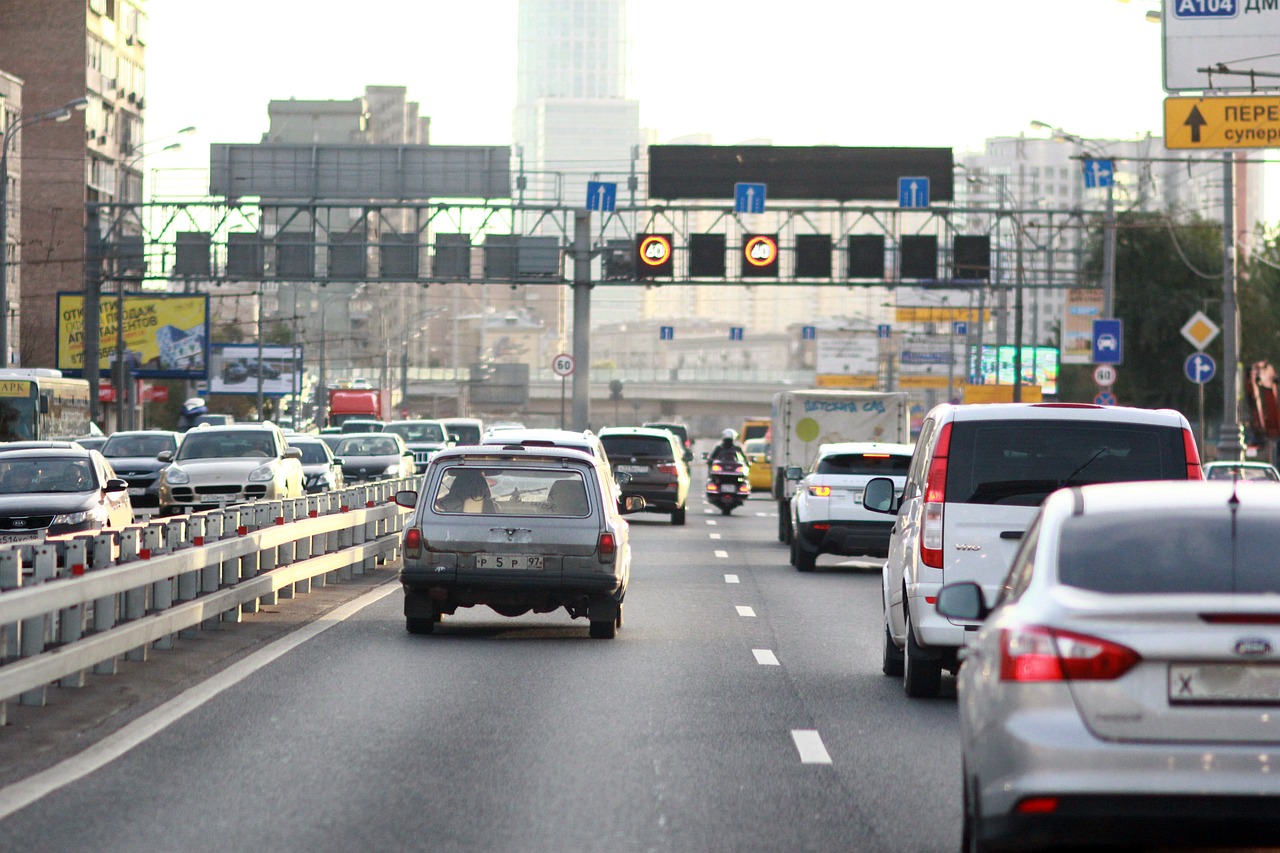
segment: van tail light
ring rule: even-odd
[[[609,532],[604,532],[600,534],[598,542],[598,552],[601,563],[609,563],[613,562],[616,555],[616,541],[613,533]]]
[[[948,423],[942,426],[933,456],[930,462],[924,486],[923,507],[920,544],[922,563],[930,568],[943,569],[943,512],[946,488],[947,466],[952,425]]]
[[[410,527],[405,530],[402,548],[404,558],[413,559],[420,559],[424,550],[425,542],[421,529],[417,527]]]
[[[1204,480],[1204,475],[1194,436],[1190,429],[1183,428],[1183,432],[1187,475],[1187,480]]]
[[[1091,680],[1113,680],[1125,674],[1142,659],[1140,655],[1128,647],[1102,639],[1040,626],[1001,629],[1000,639],[1001,659],[1001,680],[1016,682],[1057,682]]]

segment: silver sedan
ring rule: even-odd
[[[1075,844],[1239,845],[1274,844],[1280,837],[1280,529],[1280,488],[1259,482],[1115,483],[1065,490],[1050,495],[1025,537],[995,607],[990,612],[978,585],[961,582],[943,587],[936,607],[952,620],[986,619],[970,639],[958,678],[964,785],[964,850],[1030,849]]]

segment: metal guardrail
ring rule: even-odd
[[[22,706],[44,706],[48,686],[81,687],[90,668],[96,674],[116,674],[119,658],[145,662],[149,648],[169,649],[176,635],[241,620],[241,615],[374,569],[398,550],[400,528],[408,512],[392,502],[396,489],[415,487],[416,478],[386,481],[286,501],[262,501],[134,525],[119,531],[70,535],[0,548],[0,711],[0,726],[6,722],[8,701],[16,697]]]

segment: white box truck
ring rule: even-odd
[[[778,392],[773,399],[771,421],[771,459],[773,471],[773,493],[778,505],[778,540],[787,544],[791,541],[790,501],[796,485],[785,478],[785,468],[794,465],[808,470],[822,444],[855,441],[910,443],[909,396],[906,392],[808,389]]]

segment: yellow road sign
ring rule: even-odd
[[[1280,147],[1280,97],[1244,96],[1240,97],[1165,98],[1165,145],[1171,149],[1220,149]]]

